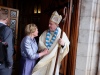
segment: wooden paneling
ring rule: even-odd
[[[12,4],[13,0],[7,0],[7,7],[8,7],[12,8],[13,6],[13,2]]]
[[[0,4],[2,7],[3,4],[3,0],[0,0]]]

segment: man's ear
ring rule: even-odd
[[[5,20],[5,24],[9,25],[9,19],[7,17]]]

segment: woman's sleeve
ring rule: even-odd
[[[25,52],[28,58],[31,59],[38,59],[39,58],[39,54],[38,53],[34,53],[36,52],[32,50],[31,44],[29,40],[27,40],[24,42],[25,48]]]

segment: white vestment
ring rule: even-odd
[[[61,33],[61,29],[59,27],[57,37],[53,44],[52,45],[49,50],[49,54],[45,56],[42,58],[41,59],[36,65],[33,70],[32,73],[32,75],[53,75],[54,67],[56,59],[58,47],[58,41],[60,37]],[[54,75],[59,75],[59,70],[62,59],[64,58],[69,51],[69,45],[70,43],[64,31],[63,34],[62,39],[64,40],[65,44],[64,48],[61,47],[58,59],[56,70],[56,74]],[[39,50],[44,50],[42,49],[46,48],[45,43],[45,41],[47,30],[46,31],[45,30],[39,38]]]

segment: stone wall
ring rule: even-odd
[[[80,24],[79,31],[78,44],[77,53],[76,66],[75,75],[97,75],[97,71],[100,71],[100,65],[98,69],[98,65],[100,64],[99,57],[99,53],[100,47],[99,42],[100,44],[100,0],[83,0],[81,1],[80,18]],[[98,74],[99,75],[100,75],[100,73]]]

